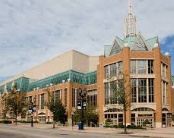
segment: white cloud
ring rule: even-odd
[[[24,0],[0,0],[0,51],[1,55],[0,66],[0,72],[1,76],[11,76],[22,72],[62,53],[71,49],[75,49],[84,53],[92,55],[97,55],[101,53],[105,44],[112,44],[115,36],[117,35],[121,37],[123,36],[123,28],[124,19],[127,15],[127,0]],[[172,35],[174,31],[174,20],[172,20],[174,9],[174,1],[154,0],[133,0],[133,12],[137,17],[139,30],[148,38],[158,35],[162,39],[169,35]]]

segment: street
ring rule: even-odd
[[[62,130],[54,129],[48,129],[30,128],[23,128],[16,126],[1,125],[0,130],[0,138],[83,138],[116,138],[114,137],[121,138],[126,138],[130,137],[129,135],[113,134],[107,134],[95,133],[91,133],[75,132]]]

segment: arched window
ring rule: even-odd
[[[117,108],[111,108],[109,109],[103,112],[122,112],[122,110]]]
[[[138,108],[131,110],[134,111],[156,111],[154,109],[143,107],[139,108]]]

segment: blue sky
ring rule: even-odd
[[[113,43],[115,36],[123,38],[124,20],[127,16],[128,9],[127,0],[0,0],[0,56],[0,80],[23,72],[31,68],[65,52],[74,49],[89,55],[99,55],[103,54],[104,45],[108,45]],[[138,24],[138,29],[144,36],[147,39],[151,37],[158,36],[161,43],[162,53],[169,52],[172,58],[172,73],[174,76],[174,26],[173,28],[174,20],[172,19],[174,12],[174,0],[167,1],[161,0],[133,0],[133,13],[136,15]]]

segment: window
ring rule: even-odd
[[[168,104],[168,83],[166,81],[166,104]]]
[[[105,83],[105,104],[109,104],[109,83],[107,83],[109,82]]]
[[[132,93],[132,102],[135,103],[137,102],[136,98],[137,99],[136,87],[137,89],[136,84],[136,79],[131,79]]]
[[[147,102],[147,93],[146,86],[147,88],[146,83],[146,79],[138,79],[138,102],[142,103]]]
[[[147,79],[131,79],[131,83],[132,95],[131,94],[132,98],[132,103],[137,103],[135,102],[141,103],[150,102],[150,103],[154,102],[154,80],[153,78],[149,78]]]
[[[54,92],[55,100],[61,100],[61,90],[57,90]]]
[[[142,108],[138,108],[131,110],[134,111],[155,111],[153,109],[144,107],[140,107]]]
[[[65,104],[64,104],[66,108],[67,104],[67,89],[64,89],[64,93],[65,91],[64,96],[64,100]]]
[[[153,60],[131,60],[130,64],[131,74],[148,74],[146,73],[150,74],[153,74],[154,72]]]
[[[104,73],[105,79],[109,78],[109,66],[105,66],[104,68],[105,72],[104,71],[105,75]]]
[[[75,105],[76,101],[76,90],[74,89],[72,89],[72,107],[76,107],[76,103]]]
[[[162,97],[163,101],[162,99],[164,105],[165,103],[165,97],[166,99],[165,94],[165,82],[162,82],[162,91],[163,99]]]
[[[153,60],[148,60],[148,74],[153,74],[154,73],[153,69],[154,71],[153,66]]]
[[[138,74],[146,74],[146,60],[138,60]]]
[[[164,81],[162,83],[162,98],[163,104],[168,104],[168,89],[167,86],[168,88],[168,83]]]
[[[41,109],[44,109],[44,94],[42,94],[40,95],[41,103]]]
[[[38,117],[39,121],[40,122],[41,122],[45,123],[46,121],[46,117],[44,116],[40,116]]]
[[[87,103],[92,106],[97,106],[97,90],[90,90],[89,92],[88,90],[87,97]]]
[[[136,74],[136,60],[131,60],[131,74]]]
[[[118,125],[123,125],[123,114],[118,114]]]
[[[110,77],[112,77],[116,76],[116,63],[112,64],[110,66]]]
[[[119,63],[118,61],[118,75],[122,75],[123,69],[123,65],[121,60]]]
[[[154,102],[154,79],[148,79],[149,83],[148,81],[149,87],[148,86],[149,89],[149,102]]]
[[[32,103],[32,96],[29,96],[29,103]]]
[[[131,123],[135,124],[135,114],[131,114]]]
[[[167,67],[168,69],[167,64],[166,66],[163,62],[161,65],[161,69],[162,73],[161,71],[162,77],[166,78],[167,76]]]
[[[111,83],[110,81],[110,104],[117,104],[117,99],[115,93],[115,91],[114,91],[117,86],[117,82],[116,81],[112,81]]]

